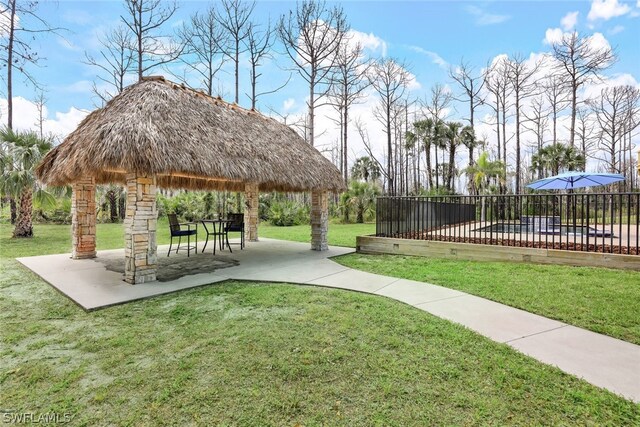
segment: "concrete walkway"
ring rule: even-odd
[[[380,295],[398,300],[442,318],[461,324],[495,341],[506,344],[532,357],[634,401],[640,403],[640,346],[589,331],[458,291],[430,284],[367,273],[342,266],[327,258],[352,252],[352,249],[332,247],[326,252],[311,251],[308,244],[265,239],[260,242],[249,244],[244,251],[225,252],[224,256],[239,261],[239,265],[184,277],[171,281],[131,286],[123,282],[120,273],[108,271],[100,259],[124,255],[122,250],[100,252],[95,260],[70,260],[68,255],[50,255],[17,259],[23,264],[83,307],[89,310],[230,279],[297,283],[345,289]],[[211,257],[210,252],[197,256]]]

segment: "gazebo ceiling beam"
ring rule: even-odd
[[[202,175],[182,173],[176,173],[173,172],[169,173],[159,173],[155,175],[162,178],[166,177],[171,178],[173,177],[178,178],[195,179],[207,181],[220,182],[241,183],[245,182],[240,179],[234,179],[214,177],[210,177]],[[128,174],[129,172],[123,169],[104,169],[103,172],[124,175]]]

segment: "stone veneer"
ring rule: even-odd
[[[133,174],[126,174],[127,201],[124,225],[125,229],[125,281],[132,284],[156,281],[157,247],[156,237],[157,221],[156,196],[156,176]]]
[[[328,191],[313,191],[311,197],[311,211],[310,215],[311,225],[311,250],[323,251],[328,250],[327,234],[328,230],[328,218],[329,214],[328,195]]]
[[[95,178],[83,178],[73,184],[72,201],[72,259],[83,259],[96,257],[96,211],[95,188]]]
[[[259,208],[259,188],[257,183],[245,183],[245,210],[244,214],[245,228],[245,240],[250,241],[258,241],[258,230]]]

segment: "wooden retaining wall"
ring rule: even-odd
[[[452,259],[457,259],[481,261],[506,261],[579,266],[588,266],[635,270],[640,271],[640,256],[586,252],[578,252],[562,250],[474,244],[392,238],[371,236],[358,236],[356,240],[356,249],[358,253],[379,254],[395,254]]]

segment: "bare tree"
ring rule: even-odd
[[[454,68],[450,68],[449,75],[458,85],[462,91],[462,96],[455,97],[456,101],[468,103],[469,113],[469,117],[465,118],[471,127],[475,126],[474,118],[476,109],[484,103],[483,90],[485,83],[483,76],[475,73],[475,68],[461,60],[460,65]],[[469,146],[469,161],[468,166],[474,165],[474,146]],[[470,178],[470,172],[467,172],[470,189],[474,181]]]
[[[216,75],[225,63],[219,46],[224,44],[228,35],[224,29],[217,23],[215,10],[212,5],[208,8],[203,14],[197,13],[191,16],[189,23],[184,25],[178,34],[184,47],[184,54],[180,58],[189,71],[197,75],[208,95],[214,95],[214,83]],[[186,77],[181,80],[187,80]]]
[[[515,124],[516,147],[515,170],[516,177],[515,186],[515,190],[516,194],[520,194],[521,188],[521,134],[520,130],[523,101],[537,92],[537,85],[535,80],[535,76],[541,65],[541,61],[534,62],[531,66],[527,65],[527,59],[520,55],[515,55],[506,62],[509,72],[509,83],[513,91],[514,99],[515,117],[516,121]]]
[[[0,64],[6,67],[5,84],[8,105],[7,118],[7,127],[11,129],[13,125],[13,91],[14,71],[18,72],[25,80],[37,89],[41,89],[40,84],[29,71],[29,66],[38,66],[44,58],[39,55],[33,44],[34,39],[40,34],[53,33],[57,34],[64,29],[50,26],[48,22],[36,13],[39,2],[35,1],[22,2],[18,0],[5,0],[0,3],[0,34],[3,34],[0,38]]]
[[[125,0],[126,14],[120,16],[121,20],[129,29],[133,35],[133,52],[134,62],[139,80],[152,69],[175,61],[182,53],[184,46],[176,42],[169,36],[160,33],[160,28],[171,19],[177,9],[177,4],[164,2],[160,0]]]
[[[336,52],[336,57],[335,70],[331,77],[332,84],[330,93],[333,100],[333,104],[340,114],[341,140],[341,168],[346,184],[348,180],[348,167],[347,163],[348,143],[348,126],[350,118],[349,113],[350,107],[360,101],[364,94],[365,89],[369,87],[370,83],[367,77],[371,63],[364,59],[362,46],[358,43],[352,45],[343,42]]]
[[[125,27],[121,25],[108,32],[104,38],[97,38],[102,46],[98,59],[85,51],[85,63],[98,68],[105,75],[97,75],[98,80],[107,85],[107,89],[101,89],[95,81],[93,83],[93,91],[103,104],[116,95],[122,92],[125,86],[126,79],[126,75],[131,72],[134,60],[133,55],[134,44],[132,33]]]
[[[523,115],[526,120],[522,122],[523,127],[531,132],[535,137],[535,142],[534,146],[535,152],[539,152],[542,148],[544,144],[544,136],[548,123],[548,115],[546,110],[545,101],[541,96],[532,99],[529,110],[528,112],[523,111]],[[537,178],[542,179],[544,170],[538,164],[537,173],[538,173]]]
[[[255,1],[246,2],[241,0],[222,0],[220,3],[222,7],[215,15],[218,22],[227,33],[228,37],[222,40],[227,42],[219,44],[220,50],[234,63],[235,87],[235,92],[234,103],[239,104],[239,55],[247,50],[245,40],[248,36],[251,24],[250,19],[255,7]]]
[[[575,143],[575,127],[578,104],[578,91],[584,84],[599,78],[599,73],[612,65],[616,59],[615,54],[609,46],[597,47],[593,45],[590,37],[579,37],[575,31],[565,35],[558,41],[552,44],[552,54],[555,61],[555,69],[561,76],[565,76],[569,86],[571,111],[571,120],[569,140],[569,145],[573,147]]]
[[[624,148],[620,146],[624,135],[629,131],[634,129],[639,125],[640,105],[640,90],[629,85],[605,88],[601,90],[601,96],[596,100],[589,100],[588,104],[593,110],[598,124],[600,136],[600,147],[607,155],[599,160],[606,162],[610,173],[621,173],[619,151]]]
[[[444,128],[443,124],[448,116],[448,110],[453,100],[453,95],[446,87],[439,83],[437,83],[431,87],[429,98],[422,103],[423,108],[427,110],[428,115],[433,121],[433,135],[430,146],[433,147],[435,156],[435,187],[439,188],[439,180],[441,165],[439,164],[444,164],[444,160],[440,162],[438,156],[438,148],[444,148],[444,143],[443,132]],[[425,156],[431,157],[430,150]],[[427,158],[427,164],[432,162]],[[442,173],[444,183],[444,176]]]
[[[57,33],[62,29],[52,27],[36,13],[38,1],[21,2],[17,0],[5,0],[0,5],[0,35],[0,63],[6,68],[5,83],[7,102],[7,125],[8,129],[13,129],[13,93],[14,71],[18,72],[25,80],[37,89],[41,89],[40,85],[29,71],[29,66],[37,66],[43,59],[34,48],[32,43],[36,36],[45,33]],[[17,206],[14,198],[9,196],[11,224],[15,223],[17,216]]]
[[[382,162],[378,160],[376,156],[373,151],[372,146],[368,132],[364,123],[360,120],[356,118],[355,125],[356,129],[367,152],[370,159],[374,162],[384,179],[388,181],[390,176],[389,170],[387,169],[389,164],[387,161],[387,167],[385,167],[384,163],[384,158]]]
[[[557,121],[559,113],[563,111],[569,104],[570,100],[567,82],[565,78],[556,72],[548,76],[542,85],[547,102],[549,103],[552,126],[552,144],[556,144],[558,142],[557,131]]]
[[[595,119],[587,108],[579,107],[576,116],[576,132],[577,142],[585,159],[593,157],[597,142],[598,137],[596,132]]]
[[[38,114],[37,120],[35,124],[38,130],[38,134],[40,139],[44,139],[44,129],[43,129],[45,118],[45,112],[46,104],[48,100],[44,95],[44,91],[40,91],[33,102],[37,105],[36,106]]]
[[[388,185],[387,190],[390,195],[395,195],[396,189],[394,179],[395,173],[393,167],[393,143],[392,145],[393,133],[392,127],[393,121],[393,111],[397,104],[403,97],[407,89],[409,83],[410,75],[404,64],[398,62],[394,59],[389,58],[376,61],[371,68],[368,77],[373,88],[379,96],[379,104],[376,108],[374,114],[379,121],[383,124],[387,138],[387,175]]]
[[[330,87],[329,82],[330,75],[334,69],[337,58],[336,52],[343,41],[348,28],[345,15],[341,7],[335,6],[329,9],[324,1],[303,0],[297,7],[295,13],[291,11],[288,16],[281,16],[277,29],[278,34],[290,59],[295,63],[297,73],[309,84],[309,92],[308,107],[310,144],[314,146],[315,110],[318,100],[327,94]]]
[[[255,110],[257,101],[260,96],[276,92],[286,86],[290,80],[291,76],[281,85],[277,88],[262,92],[257,92],[257,84],[258,80],[263,74],[257,70],[261,67],[264,60],[271,57],[271,50],[275,41],[273,34],[273,29],[269,22],[264,30],[260,30],[257,24],[251,23],[247,34],[246,41],[247,49],[249,54],[251,86],[251,94],[249,96],[251,100],[251,108]]]

